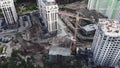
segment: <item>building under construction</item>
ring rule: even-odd
[[[106,16],[110,19],[113,19],[120,20],[120,10],[119,12],[120,8],[120,0],[103,0],[105,1],[101,0],[89,0],[88,3],[88,9],[92,10],[96,10]]]

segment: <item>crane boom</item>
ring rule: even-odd
[[[77,31],[79,23],[79,20],[83,20],[94,21],[94,19],[86,18],[80,17],[78,11],[76,16],[76,14],[68,13],[63,11],[59,11],[58,14],[59,14],[67,16],[76,18],[75,28],[74,37],[75,41],[73,42],[72,49],[72,53],[75,54],[76,52],[76,46],[77,36],[76,38],[77,34],[77,32],[79,31]]]
[[[84,20],[93,21],[94,19],[93,20],[89,18],[80,17],[78,13],[77,14],[77,15],[72,13],[68,13],[64,11],[59,11],[58,14],[67,16],[76,18],[77,17],[79,19]]]

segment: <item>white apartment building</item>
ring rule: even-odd
[[[12,24],[16,23],[18,18],[17,15],[16,10],[14,5],[14,1],[12,0],[0,0],[0,9],[2,9],[2,12],[4,16],[5,20],[8,25],[11,24]]]
[[[38,3],[40,15],[42,17],[43,21],[44,22],[46,27],[47,27],[49,32],[51,32],[56,31],[58,27],[57,28],[58,18],[58,13],[57,15],[58,11],[58,6],[55,1],[56,0],[38,0]]]
[[[120,58],[120,22],[118,21],[112,20],[100,19],[99,21],[98,28],[95,34],[92,46],[93,58],[94,61],[96,65],[109,66],[113,66],[117,63]]]
[[[115,19],[119,21],[120,21],[120,0],[89,0],[88,3],[88,9],[93,10],[95,10],[101,13],[106,16],[110,19]]]

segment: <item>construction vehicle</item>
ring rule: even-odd
[[[3,46],[2,49],[1,53],[4,54],[6,51],[7,47],[5,46]]]

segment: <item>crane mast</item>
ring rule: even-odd
[[[72,50],[72,54],[75,54],[76,52],[76,46],[77,48],[76,44],[77,40],[77,36],[78,30],[79,20],[83,20],[94,21],[95,19],[86,18],[82,17],[79,16],[79,12],[78,11],[76,15],[74,14],[61,11],[59,11],[58,14],[67,16],[71,17],[76,18],[75,26],[74,35],[74,40],[71,50]]]

